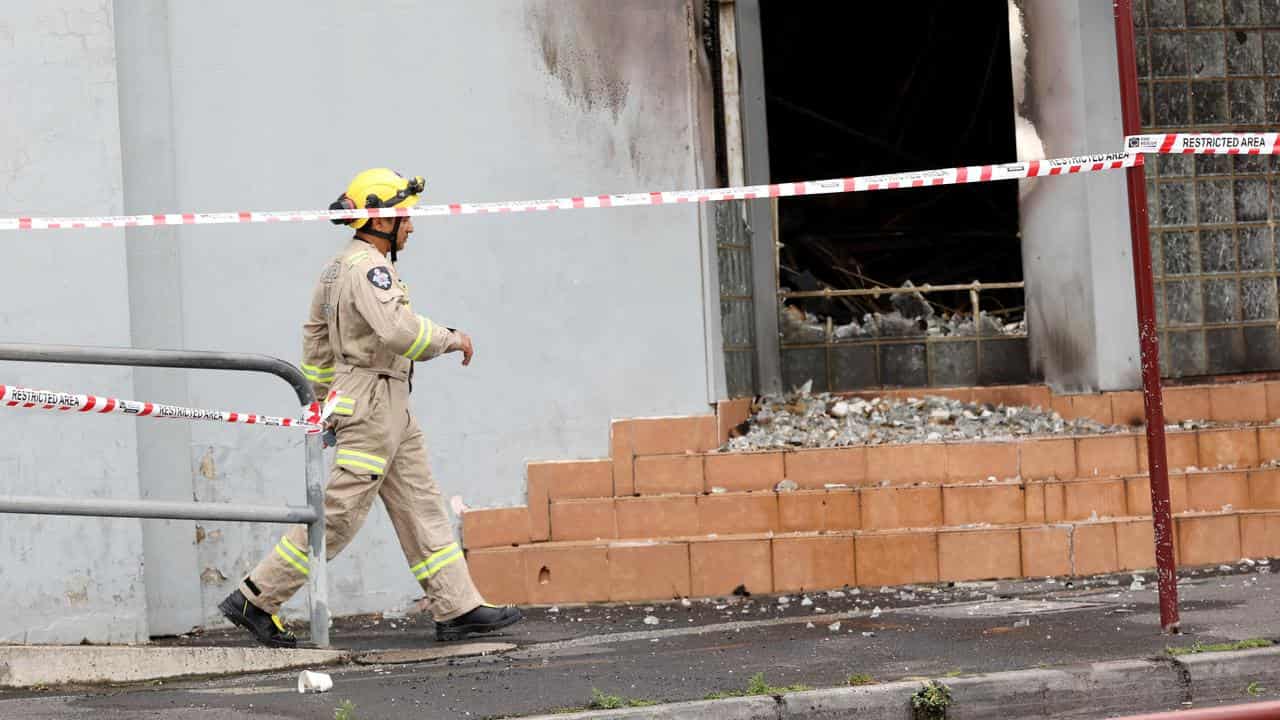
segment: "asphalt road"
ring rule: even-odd
[[[161,683],[121,688],[67,688],[35,693],[0,693],[0,720],[90,719],[207,720],[234,718],[330,720],[343,700],[355,704],[352,720],[506,717],[586,706],[594,690],[635,699],[665,701],[699,699],[710,693],[744,689],[752,675],[762,672],[770,685],[838,686],[857,672],[881,681],[968,674],[1157,655],[1168,646],[1280,637],[1280,577],[1278,564],[1185,574],[1180,585],[1183,636],[1160,635],[1156,593],[1149,573],[1140,588],[1129,574],[1080,581],[985,583],[854,591],[835,597],[822,592],[780,603],[778,596],[653,604],[530,609],[526,621],[493,639],[516,643],[520,648],[504,655],[413,664],[348,665],[331,668],[334,690],[320,695],[298,695],[295,672]],[[429,621],[422,618],[363,618],[341,620],[331,632],[335,646],[361,651],[435,647]],[[238,635],[212,632],[164,641],[173,644],[239,644]],[[1280,699],[1279,687],[1265,692]]]

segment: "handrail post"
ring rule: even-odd
[[[325,467],[321,435],[311,434],[305,438],[306,466],[306,482],[307,502],[316,513],[318,521],[308,525],[309,554],[311,562],[309,595],[311,608],[311,641],[318,647],[324,648],[329,646],[329,611],[327,597],[327,550],[325,540],[325,525],[324,484]]]

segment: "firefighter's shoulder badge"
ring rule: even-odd
[[[389,269],[385,266],[379,266],[368,270],[367,277],[370,283],[376,287],[383,290],[389,290],[393,283]]]

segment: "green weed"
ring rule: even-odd
[[[1274,644],[1272,640],[1261,638],[1254,638],[1236,642],[1209,644],[1203,644],[1197,640],[1191,647],[1166,647],[1166,653],[1171,656],[1177,656],[1210,652],[1221,652],[1268,647]]]
[[[749,679],[746,689],[742,691],[723,691],[710,693],[703,699],[714,700],[732,697],[755,696],[767,695],[772,696],[780,695],[790,692],[798,692],[813,689],[805,684],[795,684],[787,686],[771,686],[766,680],[763,673],[757,673]]]
[[[334,710],[334,720],[358,720],[356,713],[356,706],[351,700],[345,700]]]
[[[952,700],[950,689],[945,684],[933,681],[927,681],[911,697],[914,719],[919,720],[945,720],[947,710]]]
[[[878,683],[873,677],[868,674],[862,673],[856,673],[849,676],[848,680],[848,684],[852,686],[857,686],[874,684]]]
[[[644,707],[656,705],[657,701],[640,699],[632,699],[617,695],[607,694],[597,689],[592,688],[592,701],[587,705],[587,709],[596,710],[602,710],[635,707]]]

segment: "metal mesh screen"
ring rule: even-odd
[[[744,219],[745,207],[739,202],[719,202],[709,204],[713,210],[717,247],[721,316],[727,388],[730,397],[745,397],[755,394],[756,382],[755,339],[753,305],[751,235]]]

